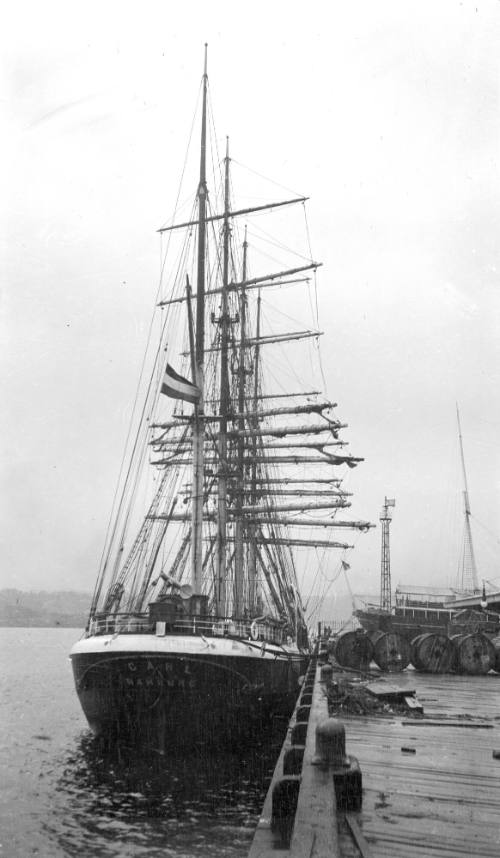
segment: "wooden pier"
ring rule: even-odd
[[[272,858],[279,855],[304,858],[490,858],[500,856],[500,674],[478,676],[427,675],[408,670],[379,679],[377,686],[397,687],[408,694],[414,688],[425,714],[381,712],[367,715],[342,714],[347,753],[357,758],[362,775],[362,803],[341,804],[335,785],[335,763],[318,765],[318,728],[329,716],[321,664],[312,663],[297,703],[249,853],[249,858]],[[285,793],[294,813],[289,824],[288,839],[275,815],[280,794]],[[304,702],[310,695],[310,713],[306,724]],[[333,678],[347,675],[339,671]]]
[[[421,720],[399,717],[352,717],[344,719],[348,743],[358,757],[363,773],[363,805],[358,823],[369,846],[367,855],[380,858],[496,858],[500,855],[500,761],[493,753],[500,748],[500,676],[496,674],[470,677],[416,674],[413,670],[389,677],[391,684],[415,688],[425,714]]]

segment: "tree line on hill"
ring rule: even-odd
[[[2,589],[0,593],[0,627],[49,627],[84,628],[86,624],[92,594],[73,591],[34,591],[26,592],[16,589]],[[318,621],[329,623],[336,628],[349,620],[353,608],[350,596],[341,594],[329,596],[325,599],[311,598],[307,606],[306,614],[312,628],[316,627]]]
[[[84,628],[86,623],[92,594],[73,591],[35,591],[25,592],[15,589],[2,589],[0,593],[0,627],[49,627]]]

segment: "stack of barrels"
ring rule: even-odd
[[[458,673],[472,675],[487,674],[491,669],[500,672],[500,635],[493,639],[481,633],[461,634],[450,636],[443,633],[431,633],[419,634],[411,640],[404,635],[396,632],[366,632],[361,629],[339,633],[330,643],[329,650],[339,665],[358,671],[367,671],[373,660],[382,671],[392,673],[402,671],[411,663],[416,670],[435,674]]]

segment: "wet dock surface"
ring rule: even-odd
[[[486,856],[497,858],[500,854],[500,759],[495,759],[492,752],[500,750],[500,675],[472,676],[428,675],[408,670],[398,674],[381,674],[380,678],[390,685],[414,690],[424,709],[424,717],[419,719],[400,714],[351,716],[343,715],[348,750],[358,758],[363,776],[363,807],[355,818],[368,846],[366,854],[375,858],[450,858],[454,856]],[[362,854],[348,849],[343,854]]]

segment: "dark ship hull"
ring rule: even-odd
[[[418,635],[430,632],[437,633],[446,633],[456,611],[442,609],[438,610],[417,610],[396,608],[394,613],[375,609],[371,610],[358,610],[353,613],[367,633],[380,631],[385,632],[394,632],[402,635],[410,640]]]
[[[272,717],[290,714],[297,694],[299,676],[305,672],[307,656],[296,649],[257,642],[205,637],[143,635],[93,636],[76,644],[71,654],[75,682],[81,705],[91,728],[96,735],[115,741],[129,742],[154,750],[164,751],[175,746],[177,750],[193,742],[212,745],[238,738],[251,732]]]
[[[500,615],[493,611],[482,611],[435,608],[437,609],[406,608],[396,607],[393,613],[376,609],[368,610],[358,610],[353,613],[365,631],[369,633],[378,632],[397,633],[410,640],[420,635],[430,633],[436,633],[448,635],[461,634],[468,634],[480,632],[492,636],[498,634],[500,630]]]

